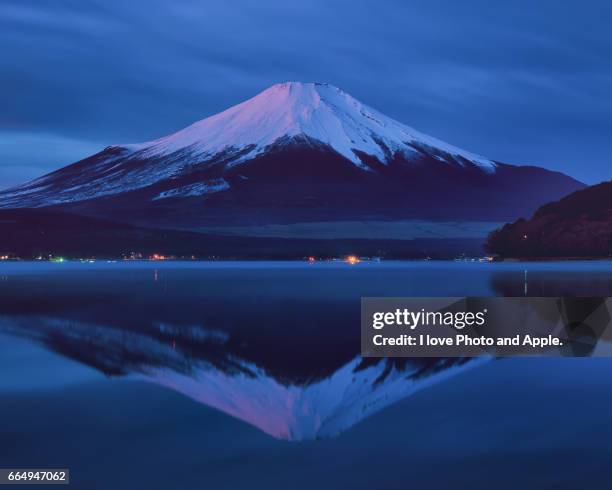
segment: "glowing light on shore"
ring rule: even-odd
[[[360,261],[360,260],[357,256],[353,255],[350,255],[346,257],[345,261],[349,264],[353,265],[359,263]]]

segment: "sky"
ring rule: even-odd
[[[270,85],[285,81],[319,81],[337,85],[364,103],[416,129],[463,148],[506,163],[533,164],[564,172],[589,184],[612,179],[612,1],[605,0],[517,0],[501,2],[486,0],[370,0],[234,0],[230,1],[180,0],[1,0],[0,5],[0,188],[16,185],[92,154],[109,145],[151,140],[177,130],[253,96]]]

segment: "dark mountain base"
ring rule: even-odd
[[[299,259],[309,256],[322,258],[343,257],[347,255],[378,256],[390,259],[450,259],[461,255],[478,256],[483,254],[483,239],[431,239],[397,240],[344,239],[339,240],[311,239],[260,238],[204,234],[185,231],[150,229],[104,220],[47,210],[35,209],[10,209],[0,211],[0,255],[9,255],[27,259],[52,255],[76,258],[118,258],[138,253],[147,258],[154,253],[183,258],[255,259]]]
[[[385,165],[366,155],[361,155],[368,170],[361,169],[340,155],[316,142],[291,140],[268,148],[267,152],[248,161],[227,167],[227,156],[221,155],[209,161],[187,165],[179,173],[164,177],[166,169],[190,157],[183,150],[167,156],[146,159],[111,148],[48,176],[45,181],[25,188],[21,197],[11,197],[11,192],[0,193],[0,205],[7,207],[41,207],[152,228],[175,228],[195,230],[208,226],[248,226],[328,221],[373,220],[389,221],[407,219],[472,221],[509,221],[532,214],[538,206],[584,187],[581,183],[562,174],[535,167],[497,164],[494,173],[487,172],[468,161],[441,162],[423,150],[410,160],[399,154],[393,155]],[[182,192],[204,182],[223,182],[224,189],[194,195]],[[154,174],[158,180],[150,185],[134,188],[137,183],[150,181]],[[118,175],[110,177],[105,166],[110,166]],[[129,176],[130,185],[121,184]]]

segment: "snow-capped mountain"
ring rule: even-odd
[[[541,204],[583,187],[581,183],[562,174],[535,167],[505,165],[452,146],[408,127],[363,104],[338,88],[324,84],[290,82],[272,86],[253,98],[168,136],[144,143],[112,146],[93,156],[28,183],[0,193],[0,207],[58,207],[74,212],[143,224],[197,227],[208,224],[281,223],[340,220],[426,218],[471,219],[509,219],[529,213]]]
[[[399,153],[413,159],[424,147],[438,156],[440,161],[451,163],[462,162],[456,158],[464,159],[477,165],[487,172],[495,172],[495,163],[485,158],[454,147],[418,132],[364,105],[339,88],[324,84],[290,82],[272,86],[256,96],[221,113],[198,122],[172,135],[148,143],[124,146],[132,151],[140,151],[145,158],[169,155],[188,148],[196,160],[202,160],[232,149],[239,154],[229,165],[235,165],[261,154],[277,141],[297,137],[304,137],[326,145],[365,171],[373,170],[357,155],[362,154],[372,157],[383,163],[388,163],[393,154]]]
[[[243,421],[276,438],[295,441],[333,437],[349,429],[364,419],[426,387],[490,360],[490,358],[458,359],[413,359],[396,362],[392,359],[374,359],[367,362],[358,356],[324,377],[307,380],[292,380],[282,379],[260,366],[227,353],[222,357],[203,354],[205,347],[222,346],[230,339],[223,333],[196,328],[190,329],[191,341],[185,345],[185,329],[177,329],[184,334],[177,343],[169,343],[167,338],[160,338],[159,332],[137,332],[63,319],[41,316],[32,321],[13,317],[0,317],[0,332],[25,337],[50,349],[109,374],[150,382],[173,390]],[[176,330],[169,326],[159,326],[168,331]]]

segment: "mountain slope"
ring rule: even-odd
[[[273,86],[249,100],[164,138],[144,143],[109,147],[93,156],[26,184],[0,193],[0,207],[59,207],[73,212],[141,224],[193,228],[214,224],[242,224],[287,223],[368,218],[390,220],[405,218],[509,220],[531,212],[540,204],[581,188],[582,184],[562,174],[535,167],[520,167],[502,164],[457,148],[425,135],[366,106],[339,89],[328,85],[291,82]]]
[[[509,257],[612,257],[612,181],[592,186],[574,193],[558,201],[547,204],[538,209],[529,220],[520,219],[492,233],[487,244],[489,250],[502,256]]]

